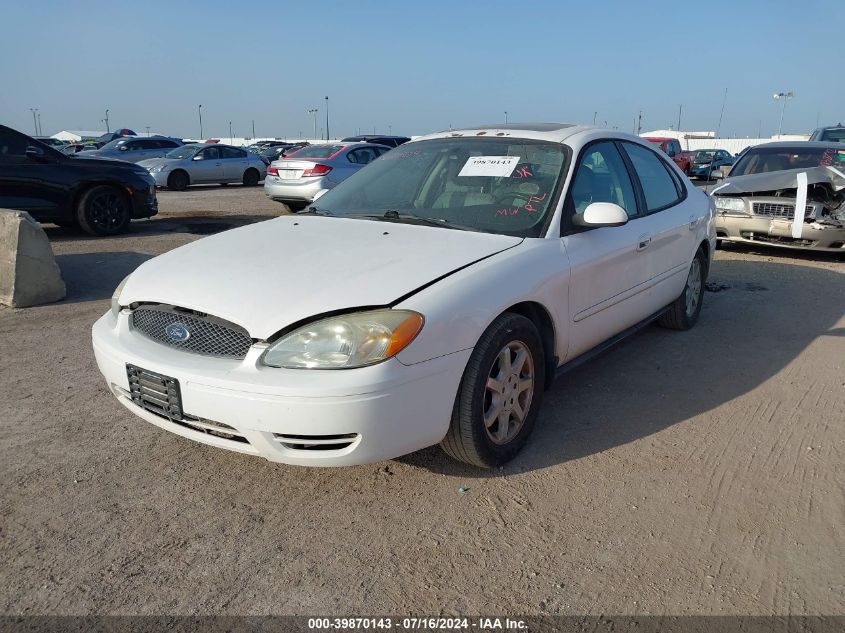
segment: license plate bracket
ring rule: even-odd
[[[177,379],[161,374],[127,363],[126,368],[132,402],[138,406],[157,415],[173,420],[182,420],[183,414],[180,385]]]

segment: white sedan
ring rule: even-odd
[[[116,288],[111,309],[93,325],[93,345],[99,368],[118,401],[137,416],[161,428],[201,442],[290,464],[337,466],[377,462],[439,443],[454,458],[482,467],[495,467],[511,459],[526,443],[537,420],[543,395],[554,377],[652,320],[677,331],[691,328],[698,318],[715,241],[712,203],[668,159],[637,137],[597,128],[559,124],[535,124],[450,131],[426,136],[387,153],[318,199],[306,212],[221,233],[192,243],[144,263]]]

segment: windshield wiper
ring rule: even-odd
[[[385,211],[384,215],[372,214],[365,214],[354,216],[383,221],[388,221],[417,224],[442,228],[448,228],[479,232],[479,228],[453,223],[447,219],[437,218],[429,218],[408,213],[401,213],[397,210],[391,209]]]
[[[297,215],[318,215],[329,216],[334,215],[326,210],[317,207],[312,205],[308,207],[306,211],[299,212]]]

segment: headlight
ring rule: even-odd
[[[120,283],[115,290],[112,296],[111,301],[111,310],[112,314],[116,317],[120,311],[121,307],[119,303],[119,298],[122,291],[126,283],[129,278],[128,274]]]
[[[152,173],[156,173],[162,171],[163,171],[166,166],[167,165],[157,165],[150,168],[149,172]]]
[[[411,311],[386,309],[377,311],[353,313],[325,319],[304,326],[284,336],[267,350],[262,357],[262,364],[281,368],[334,369],[355,368],[378,363],[394,356],[411,343],[422,328],[424,321],[422,315]]]
[[[716,209],[744,212],[746,209],[745,202],[740,198],[735,198],[716,195],[718,196],[714,196]]]

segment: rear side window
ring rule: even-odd
[[[633,143],[623,142],[623,146],[632,163],[641,184],[648,212],[653,212],[675,204],[680,201],[680,197],[676,181],[670,173],[668,168],[656,153],[646,148]]]
[[[246,151],[235,148],[223,146],[219,148],[222,158],[230,159],[233,158],[246,158]]]

